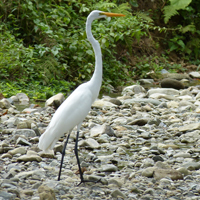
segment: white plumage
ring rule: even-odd
[[[65,143],[63,151],[62,156],[58,180],[60,180],[62,165],[65,153],[65,149],[68,141],[69,136],[73,128],[77,125],[77,134],[75,146],[75,153],[79,169],[81,181],[80,183],[89,181],[83,179],[83,173],[82,173],[78,156],[78,152],[77,148],[78,144],[79,129],[84,119],[88,113],[90,109],[92,104],[98,96],[100,89],[102,81],[102,60],[101,49],[99,44],[97,40],[93,36],[91,30],[91,25],[93,20],[95,19],[108,17],[121,16],[125,16],[121,14],[103,12],[96,10],[91,12],[87,18],[86,25],[86,33],[88,39],[92,45],[95,55],[95,70],[91,79],[91,80],[86,83],[80,85],[61,105],[57,110],[53,116],[49,125],[46,130],[39,139],[39,148],[45,151],[52,149],[61,136],[68,132],[69,134]]]
[[[85,117],[88,113],[91,107],[92,101],[92,93],[88,87],[87,88],[88,83],[89,82],[86,83],[81,85],[65,100],[57,110],[53,116],[53,117],[49,125],[46,130],[42,135],[39,140],[39,148],[43,150],[44,151],[48,151],[49,149],[53,149],[54,146],[61,136],[62,137],[67,131],[71,131],[76,125],[80,126]]]

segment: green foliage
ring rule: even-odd
[[[142,78],[147,78],[151,77],[152,73],[155,77],[160,73],[162,69],[165,69],[172,73],[183,72],[185,72],[185,70],[182,66],[181,64],[173,63],[169,62],[169,58],[163,55],[162,56],[162,57],[155,56],[151,56],[149,57],[145,56],[142,58],[137,58],[141,61],[137,62],[135,71],[133,71],[133,75],[136,75]]]
[[[1,88],[7,95],[14,94],[18,91],[24,91],[33,98],[45,98],[58,92],[62,91],[66,93],[73,89],[78,85],[90,79],[94,70],[94,55],[91,44],[87,40],[85,29],[85,24],[86,18],[92,10],[97,9],[105,11],[123,13],[127,17],[117,18],[110,18],[94,20],[92,30],[94,36],[100,43],[102,49],[104,70],[103,71],[103,90],[109,91],[111,86],[125,85],[134,76],[140,76],[145,77],[149,71],[159,72],[161,69],[167,67],[154,55],[147,57],[141,53],[143,60],[140,59],[135,66],[129,61],[136,56],[134,54],[136,48],[141,49],[140,44],[145,44],[145,38],[149,38],[155,49],[162,45],[163,41],[159,40],[155,41],[154,36],[161,32],[164,36],[167,48],[167,53],[175,52],[187,59],[192,58],[198,60],[200,56],[200,39],[198,39],[200,34],[200,22],[199,20],[200,14],[196,8],[200,7],[200,1],[183,0],[185,1],[176,0],[164,1],[171,4],[164,7],[164,18],[167,23],[175,13],[179,13],[179,20],[173,28],[169,23],[164,27],[160,27],[154,20],[161,18],[157,15],[157,11],[147,11],[139,10],[140,5],[140,1],[132,0],[128,1],[92,0],[85,1],[67,0],[60,1],[50,0],[45,1],[35,0],[8,0],[0,2],[0,68]]]
[[[28,83],[20,79],[15,81],[11,81],[5,80],[0,82],[0,87],[4,96],[7,98],[18,93],[23,92],[27,94],[31,99],[45,99],[49,98],[53,95],[57,94],[57,93],[61,92],[66,95],[67,95],[74,86],[74,83],[70,83],[65,81],[60,81],[52,80],[50,85],[47,86],[41,85],[42,84],[38,81],[36,81]]]
[[[199,26],[200,28],[200,22],[198,19],[200,15],[198,9],[200,5],[200,1],[184,0],[174,0],[172,1],[170,0],[170,5],[164,7],[164,20],[166,24],[172,16],[179,14],[179,17],[177,21],[178,23],[175,28],[172,28],[168,30],[171,31],[172,35],[171,39],[167,39],[167,41],[169,48],[167,52],[168,53],[172,52],[173,51],[183,57],[183,59],[190,61],[192,57],[192,59],[198,59],[200,56],[200,44],[199,40],[200,32]]]
[[[170,5],[165,6],[163,10],[164,10],[164,22],[167,23],[168,23],[169,19],[173,16],[179,14],[177,11],[181,9],[186,9],[186,7],[190,4],[192,0],[168,0],[170,1]]]
[[[158,56],[153,56],[147,57],[145,55],[142,59],[140,58],[141,62],[140,60],[136,65],[136,71],[133,73],[136,74],[143,78],[147,78],[150,71],[151,72],[156,73],[160,73],[160,72],[163,68],[164,66],[163,61],[162,63]]]
[[[23,75],[27,76],[28,65],[25,64],[29,63],[29,65],[33,64],[36,60],[33,56],[33,48],[29,47],[30,48],[25,48],[23,45],[22,40],[16,40],[16,39],[6,28],[5,24],[1,24],[0,27],[0,76],[1,80],[4,79],[9,79],[11,80],[15,78],[15,77],[19,77]]]

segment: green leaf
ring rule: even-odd
[[[167,23],[168,23],[169,19],[173,16],[179,14],[177,11],[181,9],[186,9],[186,7],[193,1],[191,0],[168,0],[170,1],[170,5],[168,5],[163,8],[164,16],[164,22]]]
[[[185,47],[185,45],[183,41],[182,40],[178,40],[177,43],[178,44],[182,47],[183,50]]]
[[[89,55],[93,55],[93,51],[92,50],[88,50],[85,52]]]
[[[177,49],[177,47],[174,43],[172,46],[171,44],[170,51],[173,51]]]
[[[196,29],[195,25],[191,24],[189,25],[188,25],[182,28],[182,32],[185,33],[190,31],[190,32],[194,33],[196,30]]]

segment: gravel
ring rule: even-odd
[[[55,111],[52,107],[30,107],[20,111],[5,99],[0,102],[0,112],[1,116],[0,131],[0,200],[13,200],[24,199],[37,200],[42,199],[46,200],[81,199],[146,199],[168,199],[172,200],[179,199],[199,199],[200,193],[200,161],[200,90],[198,86],[193,86],[179,90],[168,88],[157,88],[146,90],[141,86],[129,86],[123,90],[122,95],[116,98],[106,97],[96,101],[83,123],[81,128],[79,140],[79,155],[85,179],[97,181],[97,183],[89,182],[76,187],[80,180],[74,149],[76,134],[76,127],[70,136],[62,169],[61,180],[57,181],[62,150],[65,137],[60,138],[53,151],[46,153],[41,151],[37,146],[40,134],[44,132],[50,121]],[[16,95],[25,101],[29,101],[24,94]]]

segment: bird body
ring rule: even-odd
[[[76,126],[80,126],[85,117],[88,113],[90,109],[93,102],[93,96],[91,90],[87,86],[91,84],[88,82],[81,85],[63,102],[57,110],[53,116],[53,117],[49,125],[46,130],[42,135],[40,138],[39,143],[39,148],[45,151],[48,151],[49,149],[53,149],[54,146],[59,139],[61,137],[67,132],[71,130]]]
[[[124,16],[123,14],[109,13],[96,10],[91,12],[87,18],[86,25],[86,31],[87,37],[89,41],[92,45],[95,55],[95,69],[92,78],[87,82],[80,85],[59,107],[53,116],[49,125],[46,130],[41,136],[39,140],[39,145],[38,143],[39,148],[45,151],[49,149],[53,149],[54,146],[61,136],[68,132],[69,132],[67,139],[64,146],[62,156],[59,174],[58,180],[60,180],[62,165],[65,153],[65,149],[71,132],[74,127],[77,126],[77,134],[75,146],[75,153],[79,169],[81,181],[80,183],[89,181],[83,179],[83,174],[80,165],[77,148],[78,144],[79,130],[82,123],[84,119],[88,113],[90,109],[92,104],[98,96],[100,89],[102,81],[102,57],[100,45],[98,41],[93,37],[91,30],[92,21],[96,19],[108,17],[112,17],[116,16],[117,17]]]
[[[86,23],[86,29],[87,37],[93,47],[95,55],[95,70],[91,80],[87,82],[82,84],[63,102],[54,115],[51,121],[44,134],[40,137],[39,142],[39,148],[43,150],[43,151],[47,151],[53,148],[58,139],[63,136],[66,132],[70,131],[76,126],[80,126],[85,117],[88,113],[90,109],[92,104],[98,96],[100,89],[102,81],[102,62],[101,49],[99,44],[97,40],[93,36],[91,30],[91,25],[94,18],[91,13],[88,17]]]

